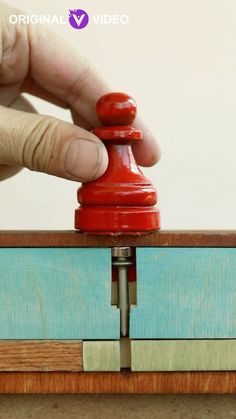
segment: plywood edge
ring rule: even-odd
[[[72,230],[66,231],[28,231],[16,231],[0,230],[0,247],[111,247],[115,246],[152,247],[212,247],[236,247],[236,230],[197,230],[193,231],[189,230],[169,230],[165,230],[139,235],[99,235],[87,234]]]

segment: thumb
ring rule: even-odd
[[[108,158],[105,146],[95,135],[81,128],[69,123],[47,116],[24,112],[0,106],[0,164],[26,167],[31,170],[42,172],[76,181],[87,182],[99,177],[105,172],[108,162]]]

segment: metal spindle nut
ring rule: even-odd
[[[113,248],[112,249],[112,257],[121,258],[127,258],[131,256],[132,254],[132,248],[130,247],[115,247]]]

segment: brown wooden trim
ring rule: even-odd
[[[230,231],[181,231],[163,231],[140,235],[98,235],[86,234],[75,231],[0,231],[0,247],[110,247],[123,245],[137,247],[188,247],[236,247],[236,230]]]
[[[87,373],[83,372],[79,373],[67,372],[43,372],[31,373],[27,372],[15,373],[0,373],[0,393],[4,394],[21,393],[78,393],[82,394],[109,393],[155,394],[174,393],[183,393],[187,394],[192,393],[212,393],[216,394],[231,393],[236,393],[236,372],[232,371],[228,372],[143,372],[137,373],[133,372],[109,373]]]
[[[54,340],[0,340],[0,371],[83,371],[83,358],[82,341],[72,341],[62,340],[58,341]]]

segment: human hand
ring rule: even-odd
[[[106,149],[102,142],[88,130],[100,124],[96,115],[95,106],[97,101],[100,96],[111,91],[107,84],[78,52],[61,39],[44,27],[20,24],[14,25],[9,23],[9,15],[22,13],[0,1],[0,180],[6,179],[25,167],[31,170],[42,172],[76,181],[90,181],[102,175],[107,168],[108,160]],[[153,136],[137,117],[135,126],[143,131],[144,141],[133,146],[134,155],[138,163],[143,166],[151,166],[158,161],[160,154],[159,148]],[[57,105],[71,110],[74,124],[65,122],[49,116],[39,115],[30,103],[21,94],[25,92],[37,96]]]

